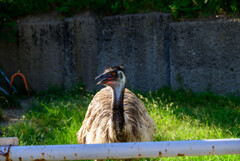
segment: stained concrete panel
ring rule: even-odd
[[[170,14],[153,12],[148,14],[138,14],[115,16],[99,17],[88,15],[80,15],[64,19],[55,15],[39,15],[20,20],[18,27],[18,41],[13,43],[0,42],[0,66],[8,77],[19,70],[25,75],[32,89],[39,91],[47,89],[51,85],[55,85],[68,87],[80,81],[85,84],[87,90],[99,89],[102,87],[96,85],[94,78],[103,71],[106,66],[110,66],[123,64],[125,66],[127,78],[127,87],[147,92],[151,90],[155,90],[170,84],[175,89],[182,87],[186,89],[190,89],[196,92],[202,92],[208,90],[218,93],[223,94],[236,92],[240,87],[240,40],[240,20],[233,20],[185,22],[172,22]]]
[[[167,49],[169,41],[168,26],[171,18],[169,14],[149,13],[151,14],[145,14],[129,15],[108,17],[104,17],[100,23],[98,30],[99,32],[99,44],[100,42],[99,51],[97,57],[99,65],[98,68],[98,73],[101,73],[106,66],[111,66],[123,64],[126,70],[127,80],[127,87],[143,91],[155,90],[165,86],[169,85],[169,54]]]
[[[177,88],[182,87],[186,89],[190,89],[196,92],[212,91],[212,92],[221,94],[232,93],[240,90],[240,26],[240,20],[234,21],[221,20],[223,21],[188,22],[171,23],[171,43],[170,52],[171,86],[176,89]]]

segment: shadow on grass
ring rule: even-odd
[[[219,138],[230,137],[240,137],[240,96],[222,96],[214,94],[209,92],[201,93],[194,93],[190,91],[179,90],[173,91],[168,87],[152,93],[149,93],[146,97],[152,100],[161,100],[165,105],[174,104],[171,106],[169,106],[174,114],[178,119],[183,120],[185,116],[191,117],[192,120],[197,120],[201,122],[201,124],[214,127],[217,133],[219,128],[223,130],[223,134],[219,134]]]

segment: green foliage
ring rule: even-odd
[[[52,10],[56,10],[61,13],[70,14],[83,11],[83,10],[88,9],[92,10],[98,13],[112,14],[125,13],[130,13],[145,12],[150,10],[154,10],[166,12],[172,12],[175,17],[184,16],[189,17],[198,16],[202,13],[215,13],[215,14],[224,12],[231,13],[239,13],[240,6],[240,2],[237,0],[231,0],[227,1],[221,0],[174,0],[120,0],[122,1],[114,0],[43,0],[39,1],[31,0],[0,0],[0,24],[4,22],[4,21],[8,21],[19,16],[28,14],[46,12]]]
[[[225,13],[233,15],[239,15],[240,11],[240,0],[231,0],[227,1],[223,0],[120,0],[122,1],[116,0],[43,0],[39,1],[33,0],[0,0],[0,37],[5,40],[10,41],[8,42],[16,41],[16,24],[15,20],[19,17],[25,15],[46,12],[54,10],[67,16],[70,16],[78,12],[81,12],[85,10],[90,10],[94,12],[99,15],[110,15],[117,14],[134,13],[154,11],[169,12],[173,14],[173,18],[177,19],[182,18],[190,18],[210,16],[218,14],[223,14]]]
[[[157,127],[155,134],[155,141],[172,140],[186,140],[209,139],[234,138],[240,138],[240,97],[232,96],[221,96],[206,92],[197,94],[190,91],[186,91],[180,90],[174,91],[169,88],[165,88],[155,92],[146,94],[142,94],[138,92],[135,93],[144,103],[148,110],[151,117],[155,120]],[[77,143],[76,134],[80,127],[85,115],[88,106],[93,97],[93,94],[84,91],[81,84],[68,90],[64,90],[54,87],[45,92],[39,93],[35,98],[31,108],[25,115],[25,119],[15,124],[11,124],[6,127],[1,127],[0,131],[4,132],[4,136],[17,136],[20,141],[20,145],[33,145],[56,144],[73,144]],[[212,156],[192,157],[170,158],[161,158],[161,160],[171,160],[175,159],[180,160],[240,160],[240,155],[226,155],[224,156]],[[147,159],[150,160],[157,160],[155,159]]]
[[[176,0],[170,5],[171,11],[173,15],[174,18],[184,17],[188,18],[192,18],[200,16],[208,16],[212,15],[228,13],[229,14],[239,14],[240,5],[240,1],[236,0],[225,1],[223,0],[203,0],[205,1],[199,0]]]

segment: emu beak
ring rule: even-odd
[[[94,79],[98,81],[97,85],[102,84],[102,83],[106,78],[107,77],[103,74],[101,74]]]

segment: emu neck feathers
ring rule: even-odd
[[[113,127],[117,135],[118,136],[120,137],[122,133],[123,128],[124,124],[124,111],[123,104],[124,94],[124,90],[125,86],[124,85],[122,86],[120,85],[114,88],[113,89],[112,106],[112,110],[113,114],[112,115],[112,119]],[[118,138],[120,139],[122,138]]]
[[[112,100],[113,98],[112,104],[112,108],[115,110],[119,110],[123,109],[123,105],[124,91],[124,87],[117,87],[113,89],[113,96]]]

